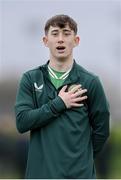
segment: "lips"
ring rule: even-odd
[[[56,49],[59,50],[64,50],[65,48],[65,46],[57,46]]]

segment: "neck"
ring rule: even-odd
[[[73,64],[73,58],[65,59],[67,60],[62,59],[58,60],[53,58],[50,58],[49,65],[49,66],[57,71],[64,72],[68,71],[72,66]]]

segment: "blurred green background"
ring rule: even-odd
[[[28,148],[29,133],[19,134],[16,129],[14,110],[14,105],[18,84],[23,73],[28,70],[46,62],[48,58],[48,50],[43,45],[42,40],[44,25],[45,21],[53,15],[62,13],[72,16],[78,23],[79,35],[81,39],[79,47],[75,48],[74,53],[74,57],[78,63],[88,70],[98,75],[100,78],[104,87],[106,95],[109,101],[111,113],[110,126],[110,136],[103,150],[96,160],[97,176],[98,178],[107,179],[121,179],[121,30],[121,1],[107,1],[97,0],[99,1],[91,0],[72,0],[68,2],[68,0],[36,0],[38,1],[30,0],[24,0],[20,1],[12,0],[1,0],[0,3],[0,178],[24,178]]]

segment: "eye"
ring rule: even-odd
[[[57,33],[52,33],[53,36],[57,36],[59,34]]]
[[[65,32],[64,35],[67,36],[71,35],[71,33],[69,32]]]

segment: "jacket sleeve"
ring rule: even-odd
[[[101,150],[103,146],[109,135],[109,105],[106,98],[103,88],[100,81],[98,77],[95,77],[91,83],[91,86],[89,87],[88,102],[89,114],[89,118],[92,129],[92,143],[93,145],[94,159],[96,156]]]
[[[46,125],[52,121],[56,119],[56,117],[58,117],[62,111],[64,111],[66,107],[64,103],[60,97],[58,95],[57,97],[46,104],[43,104],[40,108],[36,108],[34,97],[32,89],[32,84],[27,74],[24,74],[20,82],[19,87],[17,93],[15,107],[16,125],[19,132],[22,133],[27,132],[25,131],[33,130],[37,128],[40,128]]]

